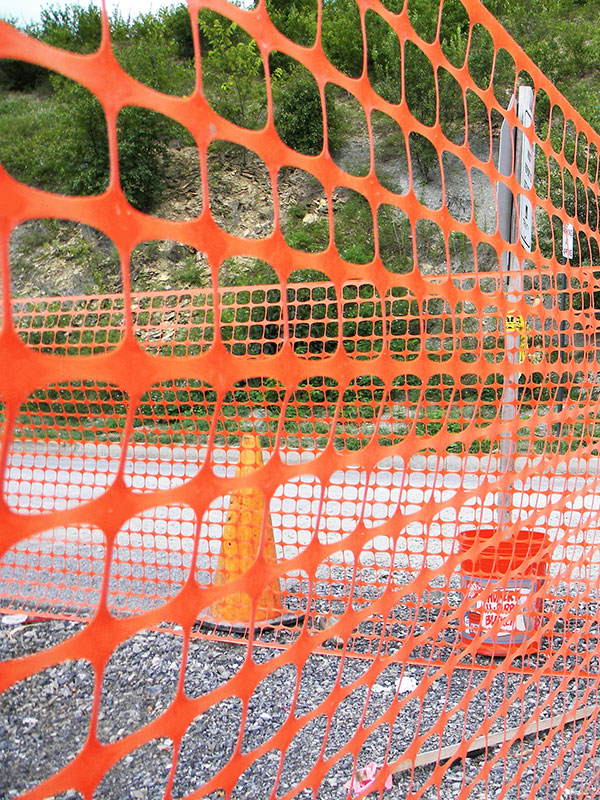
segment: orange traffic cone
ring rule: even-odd
[[[264,525],[263,553],[266,561],[275,563],[276,555],[273,530],[270,518],[264,523],[264,514],[269,514],[263,492],[257,488],[242,488],[233,492],[223,532],[222,546],[214,581],[214,585],[224,585],[248,572],[257,557]],[[252,616],[253,604],[249,594],[237,591],[214,603],[210,609],[210,614],[216,625],[247,628]],[[282,620],[283,610],[279,581],[275,579],[267,584],[258,599],[253,624],[258,628],[276,624]],[[249,475],[264,464],[258,437],[252,434],[242,436],[240,462],[235,476]]]

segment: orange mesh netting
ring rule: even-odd
[[[250,11],[221,0],[190,0],[198,85],[188,98],[163,95],[130,78],[113,55],[107,19],[100,49],[90,56],[58,51],[0,22],[0,56],[49,67],[82,85],[100,101],[108,125],[111,177],[106,193],[70,198],[30,188],[0,168],[3,406],[0,594],[5,615],[25,612],[47,621],[4,630],[0,705],[8,732],[27,697],[37,699],[38,713],[24,722],[2,769],[7,798],[345,797],[373,778],[372,789],[400,797],[482,798],[597,797],[600,793],[597,746],[599,528],[597,414],[599,392],[594,294],[600,261],[597,232],[597,136],[477,0],[464,0],[469,29],[461,60],[449,59],[438,39],[447,3],[440,3],[438,35],[423,38],[411,23],[411,3],[398,14],[378,0],[355,0],[363,35],[364,70],[351,78],[331,64],[320,40],[307,49],[286,38],[270,20],[264,0]],[[177,221],[143,214],[130,205],[120,187],[117,115],[126,106],[149,108],[185,126],[199,148],[202,208],[196,217]],[[21,224],[46,217],[82,223],[108,236],[120,254],[123,292],[100,296],[13,298],[9,238]],[[332,85],[363,109],[367,168],[344,169],[325,144],[319,156],[307,156],[286,145],[275,127],[269,55],[284,52],[311,72],[327,112],[326,87]],[[262,130],[243,129],[216,113],[203,91],[197,14],[211,8],[240,25],[261,49],[267,88],[267,120]],[[218,141],[244,146],[269,174],[273,223],[262,236],[232,233],[216,214],[219,197],[209,179],[208,148]],[[129,261],[138,244],[153,240],[178,242],[205,254],[212,280],[209,289],[134,293]],[[375,16],[396,33],[403,65],[415,57],[431,65],[431,108],[412,103],[409,86],[394,105],[371,86],[368,27]],[[292,171],[309,173],[321,186],[329,237],[319,252],[292,247],[280,189]],[[352,236],[365,236],[373,259],[360,264],[340,238],[339,205],[351,199],[369,213]],[[227,286],[221,268],[231,258],[259,259],[273,269],[277,282],[256,286]],[[384,118],[398,127],[392,142],[407,170],[391,178],[380,169],[374,129]],[[489,81],[474,80],[472,50],[488,37]],[[520,154],[517,171],[501,161],[509,140]],[[443,110],[452,101],[461,123],[449,130]],[[393,246],[381,239],[386,218],[395,234]],[[321,276],[311,283],[301,276],[307,268]],[[514,132],[500,143],[502,122]],[[328,6],[319,3],[317,30]]]

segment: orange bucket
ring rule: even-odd
[[[522,530],[508,540],[494,541],[498,532],[494,529],[467,530],[459,534],[459,554],[465,556],[462,560],[461,588],[469,603],[463,619],[462,641],[466,643],[477,641],[477,652],[485,655],[502,656],[521,646],[524,641],[531,640],[528,651],[537,649],[540,637],[532,636],[542,625],[543,600],[540,591],[544,583],[548,568],[547,539],[542,531]],[[472,548],[487,541],[491,543],[476,555],[472,555]],[[515,576],[507,579],[509,573]]]

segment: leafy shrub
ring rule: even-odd
[[[34,187],[56,192],[87,195],[100,192],[106,188],[109,169],[107,129],[103,110],[96,98],[82,86],[62,76],[46,71],[46,79],[53,93],[48,97],[39,98],[25,94],[5,96],[0,102],[0,158],[4,167],[16,178]]]
[[[363,45],[360,14],[355,0],[331,0],[323,5],[322,30],[321,36],[324,50],[327,57],[335,67],[351,77],[360,77],[363,67]]]
[[[290,147],[306,155],[317,155],[323,149],[323,112],[321,100],[316,82],[307,69],[298,64],[287,73],[280,69],[276,72],[274,86],[275,114],[275,126],[282,140]],[[330,124],[336,129],[337,120],[331,120]]]
[[[87,9],[75,4],[68,5],[63,8],[52,6],[43,9],[40,13],[40,24],[29,27],[28,32],[47,43],[55,47],[81,53],[91,53],[97,50],[100,44],[102,31],[100,11],[98,7],[90,3]]]
[[[272,21],[281,32],[290,39],[297,43],[307,47],[313,45],[316,35],[317,7],[316,0],[267,0],[267,10]]]
[[[19,92],[32,91],[40,87],[47,82],[47,70],[34,64],[13,59],[0,59],[0,90]]]

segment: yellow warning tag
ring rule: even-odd
[[[512,311],[509,311],[506,316],[505,325],[505,329],[506,333],[510,333],[519,334],[519,352],[518,363],[522,363],[525,361],[527,346],[526,324],[522,315]]]

